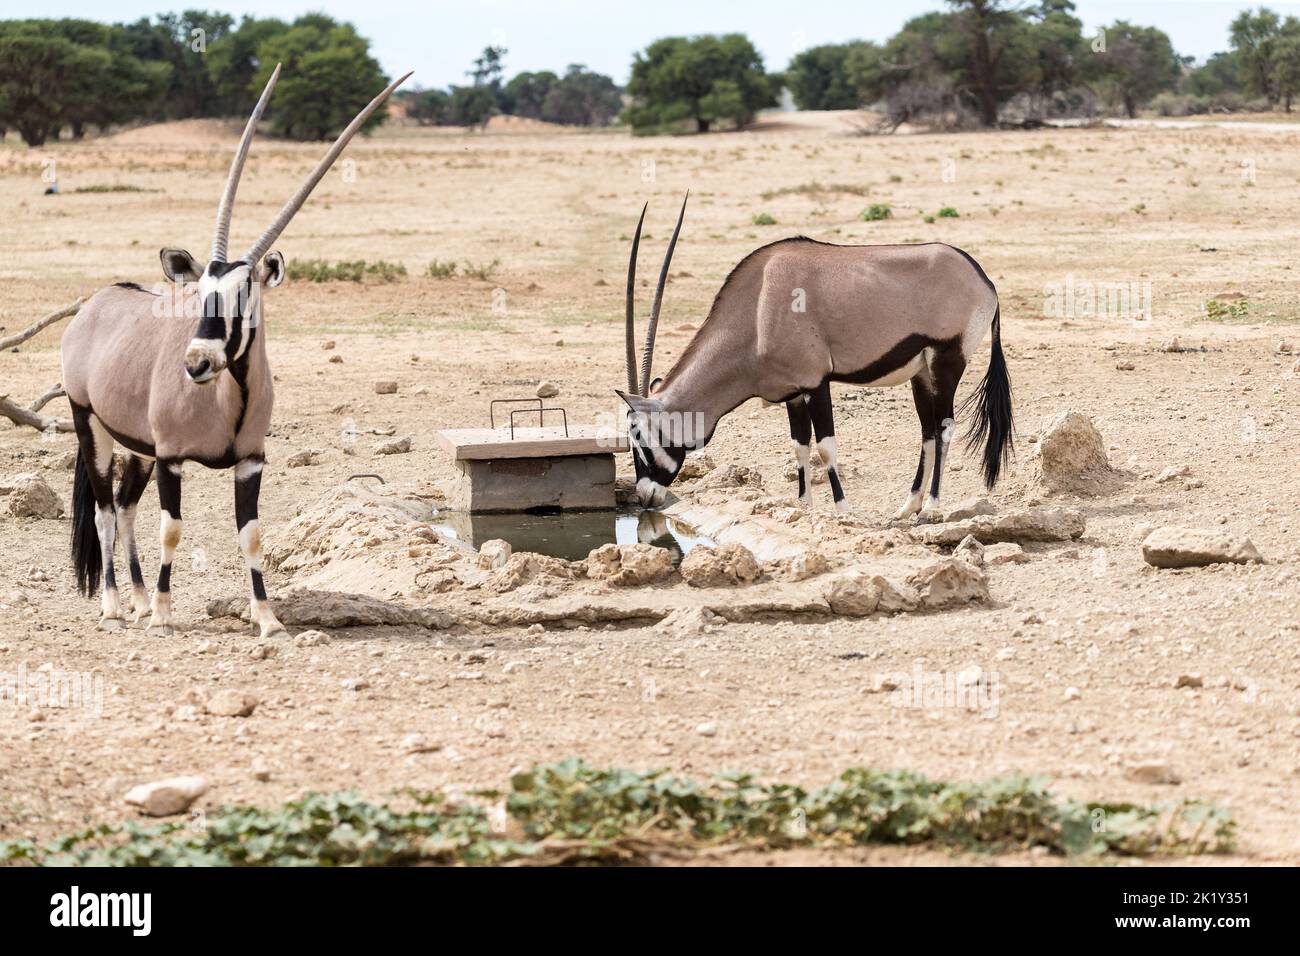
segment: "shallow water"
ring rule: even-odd
[[[477,549],[487,540],[502,539],[510,543],[514,551],[528,551],[570,560],[584,560],[591,550],[609,543],[627,544],[641,542],[664,548],[672,552],[675,565],[692,548],[700,544],[711,545],[712,541],[698,534],[693,528],[655,511],[635,511],[563,512],[552,514],[530,514],[526,513],[485,515],[446,511],[433,518],[433,526],[440,533],[464,542]]]

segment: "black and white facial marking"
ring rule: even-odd
[[[227,368],[235,369],[251,344],[261,320],[263,287],[274,288],[284,279],[284,258],[277,252],[268,253],[258,268],[241,259],[233,262],[213,261],[200,273],[192,256],[183,250],[165,249],[160,252],[164,274],[173,281],[196,282],[203,312],[198,328],[186,351],[184,363],[185,371],[190,380],[201,385],[211,381]]]
[[[629,439],[633,455],[638,500],[643,507],[652,508],[661,507],[666,499],[668,486],[674,481],[681,469],[690,447],[656,400],[626,394],[620,391],[619,395],[629,406],[628,419]]]

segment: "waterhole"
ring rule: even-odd
[[[514,551],[527,551],[570,560],[582,560],[594,549],[609,543],[630,544],[640,542],[670,550],[675,565],[696,545],[714,543],[682,522],[655,511],[568,511],[548,514],[515,513],[509,514],[473,514],[462,512],[442,512],[433,520],[433,526],[440,534],[457,539],[477,549],[487,540],[502,539],[509,543]]]

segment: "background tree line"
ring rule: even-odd
[[[1087,36],[1070,0],[1043,0],[1030,4],[1000,0],[946,0],[946,8],[911,19],[887,42],[858,41],[814,47],[794,56],[782,79],[802,109],[851,109],[876,105],[891,124],[914,121],[954,125],[994,126],[1000,122],[1121,112],[1131,117],[1146,106],[1166,115],[1291,108],[1300,83],[1300,21],[1263,9],[1243,11],[1231,23],[1228,49],[1199,66],[1177,53],[1164,31],[1119,20]]]
[[[590,71],[582,64],[570,64],[562,75],[549,71],[521,72],[508,82],[504,82],[504,60],[507,50],[497,46],[488,46],[467,73],[471,83],[442,89],[417,90],[403,95],[408,115],[422,125],[483,126],[493,115],[504,114],[568,125],[599,126],[608,124],[617,118],[622,107],[621,91],[610,77]]]
[[[298,139],[324,139],[340,130],[387,82],[365,39],[351,27],[322,14],[308,14],[290,22],[246,17],[237,24],[229,15],[194,11],[111,25],[77,19],[0,21],[0,130],[15,129],[29,145],[37,146],[65,131],[77,139],[91,126],[102,128],[131,121],[247,115],[277,61],[285,66],[267,115],[275,132]]]
[[[753,44],[742,34],[661,38],[635,55],[625,92],[610,78],[575,63],[562,72],[522,72],[505,81],[504,49],[489,45],[474,62],[463,85],[398,93],[409,117],[423,125],[483,126],[496,113],[573,125],[605,125],[619,119],[639,134],[746,125],[786,87],[799,109],[878,109],[888,128],[908,121],[943,126],[983,126],[1151,109],[1166,115],[1292,108],[1300,87],[1300,20],[1262,8],[1241,12],[1229,27],[1229,48],[1198,65],[1177,53],[1164,31],[1119,20],[1087,36],[1070,0],[945,0],[941,9],[913,18],[885,42],[856,41],[812,47],[797,54],[783,72],[769,73]],[[384,83],[383,72],[355,28],[323,14],[307,14],[290,22],[190,10],[112,25],[77,19],[0,21],[0,133],[15,129],[33,147],[64,133],[78,139],[89,129],[137,121],[246,115],[275,62],[286,67],[267,117],[276,133],[299,139],[324,139],[336,133]]]

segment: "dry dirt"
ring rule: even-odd
[[[641,277],[642,312],[682,191],[693,195],[666,300],[658,369],[680,352],[728,270],[756,245],[794,233],[842,243],[947,240],[978,257],[999,289],[1021,454],[992,500],[1006,510],[1035,499],[1031,437],[1067,409],[1091,416],[1128,483],[1112,496],[1063,502],[1087,516],[1081,542],[1026,546],[1031,560],[988,569],[991,604],[940,613],[739,623],[680,637],[659,628],[351,629],[309,648],[283,641],[259,659],[252,629],[206,615],[208,600],[243,592],[229,473],[186,470],[184,536],[174,582],[178,635],[97,632],[97,604],[76,597],[67,555],[69,521],[0,517],[0,671],[99,672],[108,688],[102,713],[0,703],[0,839],[48,836],[130,814],[121,797],[137,782],[200,773],[212,785],[202,804],[277,802],[308,789],[354,788],[375,797],[397,789],[501,785],[513,767],[577,754],[602,765],[663,766],[699,777],[732,767],[817,786],[850,764],[911,768],[942,778],[979,778],[1016,770],[1049,776],[1069,796],[1154,801],[1202,797],[1230,807],[1241,825],[1237,863],[1300,860],[1300,678],[1296,452],[1300,373],[1280,344],[1300,346],[1294,270],[1300,130],[1066,130],[950,136],[851,137],[839,118],[699,137],[632,139],[618,133],[435,133],[399,128],[354,145],[278,244],[287,257],[402,261],[411,275],[394,283],[288,283],[268,296],[266,329],[278,395],[260,511],[268,547],[297,511],[357,472],[379,471],[392,482],[451,477],[432,437],[438,428],[482,425],[490,397],[529,394],[545,378],[578,422],[618,410],[626,243],[642,201],[651,200]],[[219,124],[194,124],[36,150],[0,147],[0,324],[9,333],[106,282],[156,282],[160,245],[204,253],[233,135]],[[852,522],[883,529],[915,467],[918,429],[907,387],[868,392],[836,387],[837,428]],[[1145,567],[1138,547],[1147,527],[1171,523],[1247,533],[1267,563],[1170,572]],[[709,454],[759,469],[769,491],[793,496],[784,410],[750,403],[723,421]],[[255,145],[236,211],[232,249],[257,235],[321,149],[263,139]],[[878,672],[960,671],[973,665],[1001,676],[995,716],[953,707],[908,708],[869,688]],[[72,474],[60,463],[74,442],[0,424],[0,479],[36,470],[68,501]],[[28,403],[59,379],[58,325],[0,360],[0,393]],[[1052,289],[1093,282],[1150,283],[1151,318],[1055,309]],[[250,718],[204,716],[185,704],[218,688],[249,690],[263,701]],[[499,263],[491,279],[424,277],[432,259]],[[149,490],[138,519],[147,579],[156,567],[157,497]],[[957,457],[944,488],[948,504],[979,492],[973,459]],[[1182,780],[1174,786],[1129,781],[1127,768],[1164,760]],[[371,428],[414,437],[411,454],[377,457]],[[1247,314],[1211,321],[1204,304],[1240,292]],[[943,862],[947,856],[872,850],[855,860]],[[864,223],[858,213],[870,202],[891,203],[893,219]],[[284,461],[305,448],[321,449],[317,465],[287,470]],[[438,748],[408,756],[401,741],[419,733]],[[763,193],[816,182],[853,191]],[[355,457],[342,452],[347,419],[360,429]],[[963,383],[963,397],[983,372],[984,348]],[[63,194],[42,196],[51,161]],[[1157,484],[1162,469],[1187,465],[1191,474]],[[144,191],[74,193],[77,187],[111,185]],[[377,379],[396,379],[397,394],[375,395]],[[950,205],[960,218],[923,219]],[[824,483],[814,507],[831,513]],[[272,598],[288,578],[269,574]],[[1203,687],[1174,686],[1197,673]],[[761,211],[778,225],[751,225]]]

